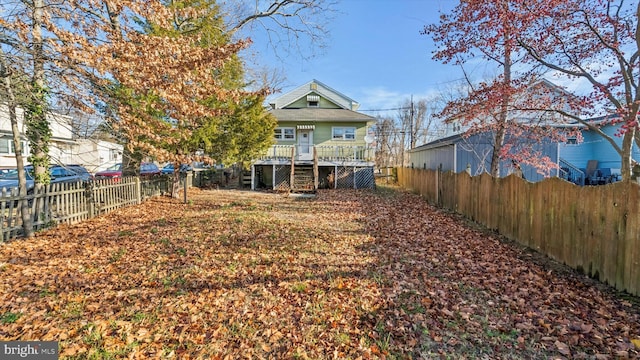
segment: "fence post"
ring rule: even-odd
[[[184,202],[186,205],[188,202],[187,196],[188,184],[191,178],[191,173],[189,170],[186,174],[184,181],[184,186],[183,190]]]
[[[141,182],[139,177],[134,177],[135,190],[136,194],[135,193],[136,198],[136,202],[137,204],[141,204],[142,202],[142,195]]]
[[[9,237],[9,232],[5,237],[5,219],[7,218],[5,214],[7,207],[11,211],[11,207],[14,201],[10,200],[11,201],[2,201],[0,204],[0,214],[2,214],[2,218],[0,222],[0,242],[8,241]],[[3,186],[1,190],[1,195],[0,195],[2,199],[6,199],[7,197],[12,195],[10,191],[7,195],[7,189]],[[9,220],[6,226],[6,228],[10,229],[11,225]]]
[[[93,194],[93,188],[94,184],[93,181],[87,181],[89,182],[85,182],[85,195],[88,213],[88,217],[92,219],[95,215],[95,202]]]
[[[435,172],[435,204],[438,205],[439,203],[439,183],[440,171],[441,167],[438,167]]]

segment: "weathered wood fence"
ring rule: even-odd
[[[526,246],[568,265],[618,289],[640,296],[640,185],[633,182],[619,182],[607,185],[580,187],[558,178],[551,178],[541,182],[531,183],[513,175],[505,178],[496,179],[487,174],[471,177],[465,171],[457,174],[450,172],[444,173],[433,170],[399,168],[398,181],[401,186],[423,196],[432,204],[455,211]]]
[[[3,241],[20,236],[23,232],[21,211],[22,211],[21,201],[26,200],[28,204],[28,209],[35,231],[62,223],[76,223],[117,209],[126,206],[140,203],[151,197],[169,193],[171,184],[168,175],[142,180],[136,177],[123,178],[115,180],[109,179],[98,180],[90,182],[64,183],[56,183],[45,187],[38,192],[22,197],[18,195],[15,188],[13,192],[6,189],[1,189],[0,212],[2,219],[0,223],[0,231]]]

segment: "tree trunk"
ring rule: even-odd
[[[32,56],[33,66],[32,91],[31,98],[25,109],[25,121],[27,129],[27,133],[31,146],[31,155],[29,159],[34,167],[35,190],[36,192],[42,188],[44,184],[49,183],[48,168],[49,162],[48,145],[51,133],[48,121],[46,115],[47,111],[46,96],[47,91],[46,88],[44,64],[45,60],[42,32],[44,13],[44,0],[33,0],[33,6],[32,33],[33,49]]]
[[[27,196],[26,175],[24,169],[24,161],[22,153],[21,138],[21,134],[19,129],[16,109],[17,105],[15,94],[13,91],[12,74],[5,60],[4,54],[0,47],[0,77],[2,77],[7,97],[7,104],[12,132],[18,174],[19,192],[21,196]],[[32,237],[34,234],[33,224],[27,200],[23,200],[20,205],[21,211],[21,216],[25,237]]]
[[[171,177],[172,178],[171,185],[172,183],[171,190],[171,196],[176,199],[179,198],[180,182],[180,166],[176,166],[174,163],[174,171]],[[186,182],[186,177],[185,180]]]
[[[509,25],[505,23],[503,37],[505,42],[504,47],[503,82],[501,110],[498,116],[498,122],[494,142],[491,163],[491,174],[494,178],[498,178],[500,175],[500,155],[504,142],[507,127],[509,104],[511,100],[510,92],[511,80],[511,67],[512,63],[511,56],[511,47]],[[507,11],[504,13],[508,13],[508,2],[504,2]]]
[[[636,127],[634,126],[629,128],[627,132],[624,133],[622,142],[621,167],[622,180],[627,181],[631,179],[633,163],[632,165],[633,160],[632,155],[632,149],[636,132]]]
[[[494,139],[492,154],[490,174],[496,178],[500,177],[500,152],[504,142],[506,130],[505,125],[501,120],[499,127],[496,131]]]
[[[125,144],[123,151],[122,164],[122,177],[140,176],[139,175],[142,156],[138,151],[131,152]]]

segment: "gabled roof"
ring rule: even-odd
[[[282,109],[304,97],[310,94],[316,94],[332,102],[343,109],[355,111],[359,108],[359,103],[343,94],[317,80],[314,79],[309,82],[287,93],[276,99],[271,104],[274,109]]]
[[[298,109],[273,109],[269,111],[276,117],[278,121],[302,121],[325,122],[371,122],[376,121],[374,117],[368,115],[345,109],[333,109],[311,108],[302,108]]]

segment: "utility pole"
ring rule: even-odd
[[[414,135],[413,131],[414,121],[414,110],[413,95],[411,95],[410,106],[410,147],[408,148],[413,149],[414,147]]]

